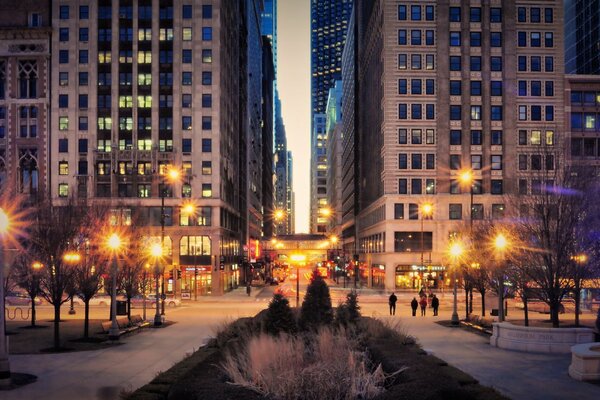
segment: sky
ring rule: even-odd
[[[308,232],[310,201],[310,186],[309,182],[310,160],[310,6],[310,0],[278,0],[278,86],[282,107],[283,120],[286,128],[288,150],[292,151],[293,159],[293,174],[296,216],[295,215],[296,233]]]

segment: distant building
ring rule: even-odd
[[[262,161],[262,208],[261,212],[263,215],[263,236],[268,237],[272,237],[274,230],[274,219],[273,212],[275,208],[274,199],[274,138],[273,134],[274,128],[274,120],[273,113],[274,111],[273,86],[275,79],[271,41],[265,36],[263,36],[263,49],[262,53],[263,57],[262,74],[262,134],[261,139]]]
[[[0,2],[0,189],[9,190],[25,195],[27,201],[34,202],[47,198],[47,191],[51,181],[49,168],[58,169],[59,166],[49,166],[50,158],[47,147],[50,136],[50,47],[50,39],[52,30],[50,26],[50,3],[46,1],[26,0],[8,0]]]
[[[291,151],[287,151],[287,167],[286,190],[287,195],[286,202],[286,212],[287,234],[295,234],[295,193],[293,189],[293,157]]]
[[[390,290],[441,286],[450,235],[472,220],[503,218],[509,206],[507,195],[528,195],[540,189],[535,175],[544,170],[552,171],[563,164],[564,118],[564,52],[563,1],[549,0],[538,4],[523,0],[475,3],[465,0],[446,2],[429,1],[404,3],[388,0],[376,1],[356,0],[355,82],[356,86],[354,128],[357,157],[344,153],[345,171],[350,172],[352,162],[358,162],[355,178],[358,183],[356,219],[361,283]],[[420,206],[432,203],[433,215],[424,216]],[[465,184],[460,178],[467,171],[473,179]],[[345,211],[350,208],[347,194]],[[346,193],[351,184],[346,180]]]
[[[567,113],[565,122],[568,141],[568,153],[570,164],[584,166],[600,170],[600,75],[565,75],[565,101]]]
[[[565,71],[569,74],[600,74],[600,0],[564,0],[565,48]],[[523,19],[528,18],[521,13]]]
[[[327,234],[339,236],[342,222],[342,149],[343,134],[342,113],[342,81],[336,81],[334,85],[329,91],[326,113],[326,142],[327,168],[326,173],[327,189],[327,203],[331,210],[327,223]]]
[[[327,222],[323,222],[323,216],[319,216],[319,209],[327,206],[326,201],[327,194],[326,179],[326,152],[327,143],[324,137],[317,140],[317,136],[323,136],[324,124],[324,115],[326,111],[329,89],[333,87],[336,81],[342,80],[342,53],[348,28],[348,23],[352,9],[353,0],[311,0],[311,139],[311,169],[310,173],[311,195],[311,210],[310,233],[325,233]],[[315,169],[320,165],[321,170]]]

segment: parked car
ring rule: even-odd
[[[143,307],[143,295],[138,295],[131,298],[131,308],[139,308]],[[175,307],[181,305],[181,301],[178,299],[171,296],[167,296],[165,300],[165,305],[169,307]],[[146,295],[146,308],[154,308],[156,307],[155,303],[156,297],[155,295]]]
[[[109,306],[111,302],[111,296],[102,294],[97,294],[99,295],[96,295],[90,299],[89,304],[91,306]]]
[[[13,306],[25,305],[27,306],[31,305],[31,298],[27,295],[22,293],[16,292],[8,292],[5,297],[5,304]],[[37,298],[35,300],[35,305],[39,305],[42,303],[41,299]]]

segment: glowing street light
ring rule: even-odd
[[[119,330],[116,315],[117,310],[116,305],[116,300],[117,272],[118,268],[117,261],[117,253],[120,249],[122,245],[122,241],[118,234],[114,233],[107,238],[106,245],[112,254],[112,273],[111,308],[111,326],[108,333],[109,340],[119,340]]]
[[[504,301],[504,273],[501,267],[499,279],[498,302],[498,316],[499,322],[503,322],[505,318]],[[509,244],[509,242],[505,235],[500,233],[495,236],[493,243],[494,247],[499,254],[501,260],[503,262],[505,253]]]
[[[81,260],[81,255],[75,252],[68,252],[63,255],[63,260],[68,264],[73,265],[77,265]],[[74,300],[73,296],[71,296],[70,303],[69,315],[73,315],[77,313],[76,312],[74,308]]]
[[[453,261],[453,311],[452,315],[451,320],[452,325],[459,326],[459,318],[457,310],[457,292],[456,271],[458,267],[458,261],[464,252],[464,247],[460,242],[454,241],[451,245],[449,249],[449,253]]]

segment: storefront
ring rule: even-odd
[[[199,296],[206,296],[212,294],[212,283],[211,266],[200,266],[196,267],[192,266],[181,266],[181,278],[180,282],[181,288],[181,299],[185,300],[188,299],[195,299]]]
[[[372,267],[372,287],[374,288],[381,289],[385,289],[385,281],[386,269],[385,265],[379,264],[373,264]]]
[[[440,289],[443,285],[445,266],[438,266],[400,265],[396,267],[395,284],[396,289],[413,289],[418,290],[422,288],[431,289]]]

